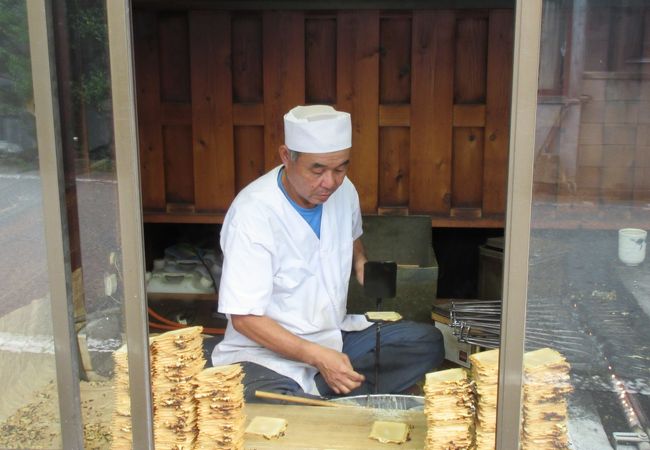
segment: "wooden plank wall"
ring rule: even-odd
[[[358,189],[364,214],[430,214],[439,226],[502,226],[505,207],[513,33],[513,10],[313,11],[160,11],[135,10],[135,43],[144,220],[163,222],[220,222],[235,194],[248,183],[280,162],[276,150],[283,141],[282,117],[287,110],[298,104],[326,103],[353,114],[353,158],[349,175]]]

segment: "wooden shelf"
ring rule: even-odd
[[[188,223],[211,224],[222,224],[226,213],[215,213],[211,214],[201,213],[176,213],[154,212],[145,212],[143,214],[143,219],[144,223]]]
[[[164,223],[211,224],[222,224],[225,217],[223,213],[208,214],[194,213],[179,214],[144,212],[143,219],[144,223]],[[432,227],[439,227],[443,228],[447,227],[478,228],[503,228],[505,225],[504,215],[487,216],[478,218],[452,217],[442,216],[432,216]],[[380,215],[390,215],[385,212],[385,209],[380,209]],[[398,216],[403,214],[394,214]]]
[[[452,217],[438,216],[432,216],[432,227],[437,228],[505,228],[505,219],[503,215],[496,215],[494,216],[486,216],[479,218]]]
[[[147,293],[147,299],[151,301],[207,301],[216,302],[218,299],[218,295],[215,293],[208,294],[168,293]]]

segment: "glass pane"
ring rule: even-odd
[[[106,12],[104,0],[52,1],[55,65],[65,185],[65,210],[68,222],[75,329],[79,345],[82,423],[64,423],[68,427],[83,427],[85,448],[131,448],[131,424],[126,353],[116,351],[123,347],[124,332],[122,274],[112,117]],[[34,133],[34,117],[28,48],[25,2],[0,0],[0,187],[0,237],[3,247],[0,257],[0,268],[9,282],[0,295],[0,337],[2,356],[2,392],[0,448],[61,448],[51,320],[48,293],[37,149]]]
[[[90,448],[109,448],[114,438],[116,448],[129,448],[131,439],[126,352],[115,353],[124,343],[122,268],[112,114],[106,9],[105,0],[67,0],[53,2],[54,36],[57,47],[56,58],[62,126],[61,135],[63,146],[67,206],[73,277],[78,282],[74,298],[74,313],[81,354],[81,401],[85,447]]]
[[[60,448],[60,423],[57,397],[55,364],[42,204],[42,189],[39,171],[26,8],[26,1],[0,0],[0,249],[0,271],[2,278],[0,294],[0,410],[0,448]]]
[[[650,263],[645,260],[646,232],[650,227],[650,11],[650,1],[545,0],[544,5],[536,134],[532,219],[524,369],[522,448],[541,448],[571,442],[574,449],[608,449],[627,444],[649,430],[650,411]]]

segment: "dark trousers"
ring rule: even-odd
[[[443,338],[439,330],[430,324],[403,321],[394,323],[386,323],[381,326],[380,368],[378,394],[395,394],[405,391],[428,372],[441,365],[444,358],[444,347]],[[347,354],[355,370],[365,376],[365,382],[358,388],[346,395],[362,395],[375,393],[375,364],[376,324],[364,330],[352,332],[342,332],[343,342],[343,352]],[[295,381],[267,368],[251,362],[241,363],[245,374],[244,381],[245,397],[247,402],[262,401],[254,396],[257,390],[307,397],[314,397],[305,393]],[[321,395],[325,397],[336,397],[321,375],[317,373],[315,381]]]

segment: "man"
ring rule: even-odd
[[[241,362],[245,373],[244,383],[247,402],[253,400],[256,389],[304,396],[317,395],[325,396],[370,393],[374,391],[374,326],[361,315],[346,315],[346,300],[351,270],[363,285],[363,266],[367,260],[360,238],[362,231],[358,194],[346,174],[350,163],[351,143],[351,122],[349,114],[324,105],[297,106],[284,116],[285,144],[278,149],[282,164],[256,180],[240,192],[227,213],[221,232],[221,246],[225,256],[219,294],[219,311],[228,315],[229,320],[224,339],[213,351],[212,362],[217,365]],[[431,325],[405,322],[382,326],[382,369],[380,385],[382,393],[395,393],[405,389],[442,362],[444,354],[441,333]]]

